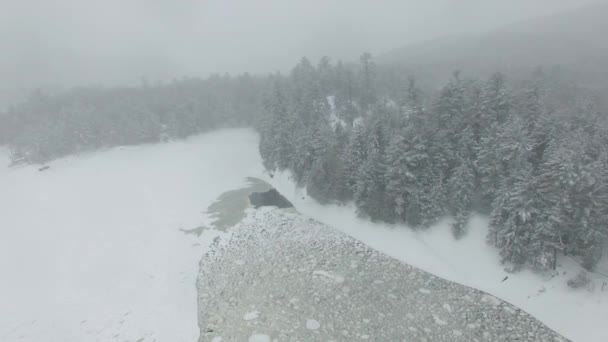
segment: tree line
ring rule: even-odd
[[[422,91],[413,79],[390,72],[374,65],[370,55],[364,54],[359,65],[332,64],[325,57],[316,66],[304,58],[287,77],[274,78],[264,101],[265,114],[257,125],[261,134],[260,151],[267,169],[290,170],[298,184],[306,187],[309,195],[323,203],[354,201],[360,214],[376,221],[407,224],[416,229],[427,227],[447,216],[454,218],[451,228],[456,239],[466,234],[467,222],[474,211],[490,216],[490,229],[486,239],[500,250],[502,261],[514,271],[526,266],[541,270],[555,269],[557,256],[563,253],[578,258],[586,268],[592,269],[600,258],[608,237],[608,127],[605,113],[593,97],[573,86],[562,86],[541,70],[531,74],[528,79],[510,82],[505,75],[497,73],[485,79],[468,79],[456,72],[443,86],[429,92]]]
[[[265,82],[263,78],[245,74],[237,77],[215,75],[205,79],[185,79],[164,84],[142,84],[136,87],[105,88],[101,87],[80,87],[55,95],[48,95],[40,91],[35,92],[25,101],[0,114],[0,143],[8,146],[12,163],[43,163],[56,158],[85,151],[116,146],[158,142],[181,138],[220,127],[251,126],[262,109],[261,100]]]

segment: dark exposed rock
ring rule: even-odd
[[[263,192],[255,192],[249,195],[250,203],[256,208],[267,206],[276,206],[279,208],[292,208],[293,206],[291,202],[290,202],[275,189],[270,189],[269,191]]]

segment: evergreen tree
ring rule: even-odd
[[[518,270],[528,262],[532,252],[531,247],[532,235],[538,222],[539,212],[536,205],[538,194],[534,185],[532,165],[524,161],[519,168],[515,169],[509,180],[504,182],[500,195],[497,199],[494,211],[492,212],[490,224],[496,235],[496,243],[499,248],[503,263],[511,263],[514,270]]]
[[[444,187],[442,182],[441,173],[432,158],[431,140],[424,136],[414,136],[410,144],[409,157],[414,183],[411,188],[410,197],[411,198],[406,211],[407,223],[413,227],[427,227],[438,221],[436,220],[445,214],[445,202]]]
[[[345,66],[342,62],[338,62],[335,73],[336,81],[335,79],[336,87],[334,104],[335,102],[337,116],[342,119],[346,123],[348,127],[352,127],[356,118],[360,116],[359,109],[355,99],[358,98],[358,88],[355,81],[354,72],[349,68]]]
[[[489,79],[483,87],[482,96],[482,111],[477,123],[477,128],[475,131],[475,136],[478,142],[485,135],[485,131],[495,125],[504,124],[509,118],[512,105],[511,100],[506,85],[505,75],[499,73],[494,73]]]
[[[365,214],[373,220],[386,220],[391,216],[386,204],[385,187],[385,183],[384,179],[386,171],[384,156],[379,139],[373,135],[368,139],[367,156],[357,175],[357,181],[355,185],[354,199],[361,214]]]
[[[358,179],[359,171],[368,155],[367,140],[367,133],[365,128],[362,124],[355,127],[346,151],[345,163],[346,173],[346,186],[353,195],[356,190],[356,184]]]
[[[486,180],[481,183],[499,182],[497,190],[492,193],[493,198],[490,229],[488,235],[488,240],[500,248],[499,235],[499,231],[506,222],[513,202],[513,189],[518,182],[523,182],[522,175],[528,172],[531,174],[532,170],[526,169],[531,166],[529,162],[529,156],[531,148],[531,142],[524,129],[525,125],[524,121],[517,117],[513,117],[506,124],[502,126],[502,130],[492,141],[495,145],[493,154],[481,154],[480,158],[495,158],[496,161],[492,167],[482,168]],[[487,160],[481,159],[482,163]],[[517,186],[523,186],[521,183]],[[520,179],[516,178],[518,175]]]
[[[427,127],[428,124],[426,115],[424,109],[422,96],[422,91],[418,88],[414,79],[413,78],[409,78],[402,111],[401,120],[399,127],[402,128],[413,131],[412,134],[424,134],[423,130]]]
[[[361,106],[364,111],[367,111],[376,101],[375,77],[376,77],[375,65],[373,62],[372,55],[369,53],[364,53],[360,58],[361,68],[360,72],[361,86]]]
[[[410,205],[411,198],[411,194],[416,183],[416,177],[413,172],[413,162],[409,144],[401,134],[396,134],[391,142],[387,157],[387,162],[386,191],[392,213],[398,219],[403,222],[407,221],[407,209]]]
[[[594,160],[588,151],[590,151],[585,133],[581,130],[572,132],[556,145],[549,148],[547,161],[542,165],[543,197],[548,208],[545,223],[539,230],[536,240],[542,243],[553,250],[562,249],[568,254],[581,255],[587,268],[592,268],[598,260],[597,255],[605,238],[605,212],[606,203],[605,172],[600,165],[604,165],[602,158]]]
[[[336,189],[339,185],[336,178],[340,173],[335,151],[336,147],[335,135],[331,130],[329,123],[325,120],[321,120],[315,129],[313,135],[310,154],[311,161],[310,166],[310,171],[306,182],[309,195],[324,203],[336,198]]]
[[[280,85],[276,83],[270,98],[267,101],[266,105],[269,111],[269,115],[265,121],[262,128],[264,130],[263,137],[260,143],[260,152],[265,161],[266,167],[272,170],[277,168],[284,169],[288,167],[294,150],[294,142],[290,133],[293,120],[290,120],[285,96]]]
[[[472,210],[472,204],[474,200],[475,182],[474,171],[470,161],[463,158],[461,158],[455,171],[451,178],[448,186],[452,210],[453,214],[456,219],[455,223],[452,226],[453,235],[457,238],[462,237],[465,232],[465,227]]]
[[[478,149],[478,156],[477,160],[479,180],[479,188],[482,205],[480,209],[484,212],[491,210],[491,205],[497,196],[504,176],[506,176],[500,153],[496,147],[500,145],[501,133],[504,129],[505,125],[494,124],[487,133],[481,140]]]

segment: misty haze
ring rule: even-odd
[[[479,0],[287,1],[1,0],[0,11],[0,342],[57,341],[173,342],[378,341],[499,341],[608,342],[608,128],[608,1],[593,0]]]

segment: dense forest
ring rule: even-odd
[[[41,163],[69,154],[113,146],[164,141],[187,136],[220,127],[253,126],[260,132],[260,152],[268,170],[290,170],[298,184],[307,188],[309,195],[323,203],[355,203],[361,215],[377,221],[406,224],[414,229],[422,229],[448,216],[453,218],[452,232],[457,239],[466,234],[466,225],[473,212],[490,216],[488,241],[499,249],[504,263],[512,270],[528,267],[539,270],[555,269],[557,255],[564,254],[578,258],[587,269],[592,269],[601,257],[608,235],[608,125],[605,110],[592,93],[562,80],[551,71],[536,70],[523,79],[496,73],[484,79],[470,79],[456,71],[441,85],[412,79],[404,70],[375,64],[370,54],[363,54],[359,64],[332,63],[324,57],[315,65],[305,58],[288,75],[252,76],[213,76],[207,79],[187,79],[168,83],[126,88],[79,88],[54,96],[36,93],[26,101],[0,114],[0,144],[7,144],[12,163]]]
[[[40,91],[35,92],[24,103],[14,106],[4,113],[0,112],[0,144],[7,144],[12,162],[41,163],[73,153],[115,146],[157,142],[179,138],[221,127],[251,126],[263,108],[261,100],[266,80],[245,74],[237,77],[215,75],[205,79],[185,79],[164,84],[143,84],[137,87],[108,88],[100,87],[82,87],[55,95],[48,95]]]
[[[581,89],[556,82],[553,76],[538,69],[527,80],[510,83],[504,74],[497,73],[484,80],[468,79],[455,72],[450,80],[436,91],[422,92],[414,80],[376,67],[369,54],[364,54],[359,66],[348,68],[341,64],[333,65],[323,58],[316,67],[304,58],[288,77],[274,80],[272,93],[266,97],[266,114],[259,127],[261,138],[260,150],[268,169],[289,169],[300,185],[306,186],[309,194],[321,202],[337,202],[354,201],[360,214],[374,220],[407,224],[415,228],[427,227],[446,216],[453,217],[452,232],[457,239],[466,233],[465,228],[472,211],[490,215],[488,242],[499,248],[503,262],[512,270],[527,266],[540,270],[554,270],[558,253],[579,257],[585,268],[592,269],[601,256],[608,230],[608,129],[606,117],[593,97]]]

